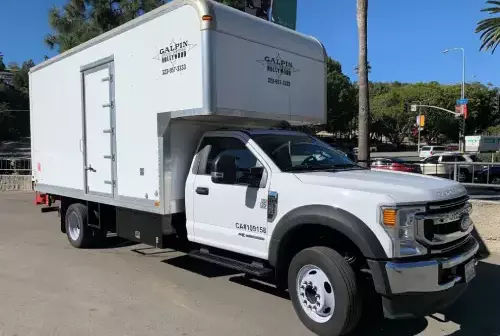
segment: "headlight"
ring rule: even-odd
[[[425,254],[428,250],[416,241],[415,237],[416,223],[416,215],[425,211],[425,209],[420,207],[412,207],[400,207],[396,208],[392,207],[381,207],[380,223],[384,228],[391,238],[393,242],[393,253],[394,257],[405,257]]]

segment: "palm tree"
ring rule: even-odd
[[[493,54],[500,43],[500,17],[492,17],[490,18],[484,19],[479,22],[476,28],[476,33],[481,33],[482,44],[479,50],[490,50]],[[500,13],[500,1],[496,0],[490,0],[485,2],[492,7],[485,8],[480,11],[487,12],[491,15]]]
[[[359,52],[358,69],[359,105],[358,128],[358,161],[362,164],[360,165],[368,166],[370,157],[369,146],[369,117],[370,113],[369,104],[368,68],[367,51],[367,22],[368,0],[357,0],[357,18],[358,34]]]

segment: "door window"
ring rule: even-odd
[[[253,154],[245,145],[241,140],[229,137],[206,137],[203,141],[199,149],[202,150],[208,146],[210,146],[205,167],[201,167],[201,171],[206,175],[210,175],[211,173],[213,161],[220,155],[230,155],[236,158],[237,176],[237,180],[236,184],[249,184],[251,176],[250,171],[258,168],[263,169],[263,166]]]
[[[446,155],[442,156],[441,162],[455,162],[456,158],[456,156],[455,156]]]
[[[437,156],[433,156],[428,158],[424,161],[426,164],[437,164],[438,162],[439,157]]]

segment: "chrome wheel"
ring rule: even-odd
[[[69,234],[70,238],[74,241],[76,241],[79,239],[81,231],[81,222],[79,218],[76,213],[72,212],[68,217],[68,226]]]
[[[323,271],[319,267],[312,265],[306,265],[302,267],[298,273],[296,282],[298,299],[304,312],[314,321],[318,323],[324,323],[331,319],[333,315],[335,307],[335,295],[331,282]]]

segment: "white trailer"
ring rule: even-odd
[[[32,68],[30,75],[31,125],[33,176],[38,197],[49,201],[58,198],[61,229],[74,247],[83,248],[101,241],[111,231],[124,238],[164,249],[174,239],[186,243],[191,256],[272,281],[281,289],[288,289],[299,319],[317,335],[340,335],[356,328],[365,299],[359,287],[372,288],[387,317],[395,318],[427,314],[453,302],[475,275],[475,257],[479,245],[471,235],[470,206],[465,188],[453,181],[411,174],[363,169],[324,143],[304,133],[272,128],[283,121],[293,124],[325,123],[326,119],[326,53],[320,41],[208,0],[176,0]]]

